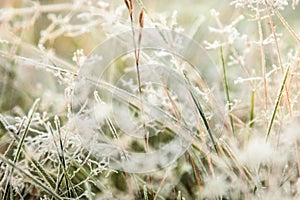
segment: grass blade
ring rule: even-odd
[[[255,100],[255,90],[252,90],[251,93],[251,98],[250,113],[250,122],[249,127],[252,128],[254,124],[254,114]]]
[[[276,8],[273,3],[271,3],[273,10],[276,15],[282,23],[287,29],[295,40],[299,43],[300,43],[300,38],[297,34],[289,24],[280,13]]]
[[[53,179],[46,171],[40,163],[30,156],[30,159],[32,163],[33,163],[35,167],[39,172],[42,176],[47,182],[51,187],[55,187],[55,181]]]
[[[207,120],[204,112],[201,105],[196,96],[194,92],[192,87],[189,87],[189,91],[194,102],[197,108],[198,112],[199,115],[203,122],[205,127],[207,130],[212,143],[216,152],[218,153],[217,147],[212,133],[211,129]],[[185,79],[188,85],[191,86],[191,84],[187,76],[186,72],[184,72]]]
[[[93,181],[94,186],[98,188],[101,191],[107,191],[108,188],[95,177],[91,175],[89,171],[86,170],[83,166],[78,163],[74,161],[72,161],[72,165],[76,167],[77,168],[79,168],[81,173],[83,173],[85,177],[87,177]]]
[[[62,140],[60,126],[60,122],[58,116],[55,116],[55,119],[54,119],[57,131],[59,135],[59,141],[60,149],[59,156],[62,166],[65,179],[66,186],[69,197],[71,197],[71,189],[76,196],[76,197],[78,196],[69,177],[67,169],[66,159],[65,158],[63,145]]]
[[[31,174],[27,172],[21,168],[19,167],[13,162],[8,159],[2,155],[0,153],[0,159],[4,162],[10,166],[14,169],[20,172],[28,178],[34,183],[38,186],[44,191],[52,197],[54,197],[59,200],[60,200],[64,199],[62,198],[56,193],[52,190],[52,188],[47,187],[47,186],[37,179]]]
[[[25,139],[26,135],[27,136],[29,129],[30,126],[33,118],[33,116],[37,108],[38,104],[40,100],[41,99],[36,99],[33,105],[28,114],[28,121],[23,134],[18,144],[17,151],[17,152],[14,158],[13,162],[15,165],[20,156],[23,146]],[[10,180],[13,173],[14,168],[12,168],[10,172],[6,183],[3,199],[8,199],[8,195],[11,187],[10,186]]]
[[[34,103],[32,107],[29,112],[28,117],[28,122],[25,129],[20,141],[18,145],[18,147],[16,155],[14,159],[14,162],[15,164],[18,160],[21,153],[22,148],[24,143],[25,137],[27,136],[29,129],[30,126],[32,121],[33,116],[37,108],[38,104],[40,100],[41,99],[37,99]]]
[[[231,116],[231,112],[232,108],[231,105],[231,101],[229,93],[229,88],[227,78],[227,74],[225,64],[223,50],[222,46],[220,47],[221,55],[222,65],[223,71],[223,75],[225,91],[226,99],[228,106],[228,112],[229,112],[228,114],[229,118],[232,131],[232,132],[234,136],[234,126],[233,117]]]
[[[276,114],[278,108],[282,95],[285,85],[290,69],[290,67],[289,65],[285,73],[283,81],[281,85],[281,87],[276,100],[274,108],[272,113],[271,120],[268,127],[267,132],[265,139],[266,143],[267,142],[272,128],[273,124]]]

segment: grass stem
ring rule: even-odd
[[[233,118],[231,113],[232,109],[231,105],[231,101],[229,93],[229,87],[227,79],[227,74],[225,64],[223,50],[222,46],[221,45],[220,50],[222,63],[223,75],[224,84],[225,90],[226,99],[228,108],[228,114],[230,122],[231,128],[233,134],[234,136],[234,123]]]
[[[290,67],[289,65],[286,71],[282,82],[281,87],[277,96],[274,107],[271,118],[267,131],[265,138],[266,143],[267,142],[269,138],[274,121],[277,111],[282,95],[285,85],[286,81],[290,71]]]

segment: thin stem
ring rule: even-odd
[[[226,98],[228,109],[228,113],[229,111],[228,115],[230,120],[230,123],[233,135],[234,135],[234,125],[233,118],[231,114],[232,109],[231,105],[231,101],[229,93],[229,88],[227,78],[227,74],[225,64],[223,50],[222,45],[220,48],[222,64],[223,74],[224,83]]]
[[[282,16],[278,11],[272,3],[272,7],[274,11],[274,12],[278,18],[279,18],[282,23],[288,30],[295,40],[299,43],[300,43],[300,38],[297,34],[293,29]]]
[[[20,172],[28,178],[34,183],[47,193],[52,196],[56,198],[56,199],[63,200],[59,195],[52,190],[52,188],[49,188],[43,183],[39,180],[35,178],[34,177],[33,175],[28,172],[24,170],[20,167],[18,166],[13,162],[8,159],[2,155],[0,153],[0,159],[10,166],[14,169]]]
[[[263,79],[264,89],[265,107],[266,112],[268,107],[268,102],[267,85],[266,68],[265,57],[265,53],[263,41],[263,34],[261,20],[260,14],[258,10],[259,10],[259,6],[257,4],[257,12],[256,14],[258,19],[257,20],[258,29],[260,42],[260,48],[261,60],[261,64]]]
[[[251,93],[251,99],[250,114],[250,122],[249,127],[252,128],[253,128],[254,122],[254,115],[255,101],[255,90],[252,90]]]
[[[290,69],[290,66],[289,66],[286,71],[284,77],[283,81],[282,82],[281,87],[276,100],[274,108],[272,113],[271,120],[268,127],[265,139],[266,143],[267,142],[272,128],[273,124],[276,114],[278,108],[282,95],[285,85]]]
[[[25,139],[29,131],[29,128],[33,119],[33,115],[34,115],[37,108],[38,104],[40,100],[41,99],[36,99],[33,105],[28,114],[28,121],[23,134],[18,144],[17,151],[17,152],[13,160],[13,164],[16,164],[19,159],[20,155],[21,155],[21,151],[22,151]],[[4,194],[3,199],[7,199],[8,197],[9,192],[11,187],[10,186],[10,180],[13,173],[14,168],[12,168],[10,172],[5,186],[5,190]]]
[[[284,71],[282,58],[281,53],[279,47],[277,36],[275,31],[275,27],[273,23],[272,17],[269,10],[268,4],[269,3],[265,0],[265,6],[269,17],[269,21],[272,31],[275,42],[277,52],[278,62],[279,62],[282,73],[283,75],[284,73]],[[287,99],[288,105],[290,116],[291,117],[293,116],[292,111],[290,99],[289,95],[289,91],[287,86],[285,86],[286,95]]]
[[[189,88],[189,91],[193,100],[193,101],[197,108],[198,112],[199,115],[202,120],[210,138],[214,148],[217,154],[218,152],[217,145],[214,139],[209,123],[206,117],[202,107],[194,92],[192,87]],[[185,81],[186,81],[189,86],[191,85],[191,84],[187,76],[186,72],[184,72]]]

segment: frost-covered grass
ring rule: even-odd
[[[187,199],[300,199],[300,161],[299,152],[300,132],[299,77],[300,57],[300,13],[298,0],[250,0],[214,1],[180,0],[168,1],[132,0],[118,1],[82,0],[5,0],[0,3],[0,199]],[[176,50],[167,52],[161,41],[171,41],[175,49],[180,42],[180,35],[199,44],[199,50],[188,46],[180,56]],[[135,155],[127,152],[134,152],[144,156],[129,168],[124,163]],[[116,56],[105,66],[90,63],[103,63],[109,56]],[[124,54],[114,55],[123,47],[131,50]],[[184,151],[175,161],[170,160],[172,155]],[[165,148],[177,138],[182,138],[176,145]],[[147,45],[161,48],[143,49]],[[195,60],[201,65],[191,66]],[[174,38],[170,37],[165,30],[173,34]],[[124,162],[120,167],[117,161]],[[154,151],[160,152],[151,156]]]

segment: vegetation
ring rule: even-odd
[[[299,152],[300,132],[299,77],[300,57],[300,16],[298,0],[276,0],[178,1],[157,1],[135,0],[113,1],[87,0],[5,0],[0,3],[0,199],[9,199],[178,199],[300,199],[300,161]]]

